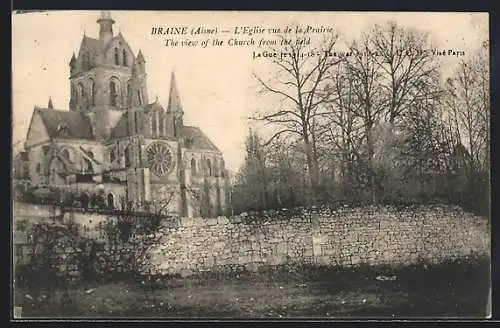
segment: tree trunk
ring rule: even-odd
[[[309,198],[308,200],[310,206],[316,203],[316,191],[318,183],[318,176],[316,159],[314,155],[311,143],[307,140],[305,140],[306,158],[307,162],[308,174],[308,189]]]
[[[295,186],[291,185],[289,187],[290,194],[290,198],[289,205],[291,207],[295,207],[296,205],[295,195],[294,191],[294,187]]]
[[[346,176],[347,178],[346,166],[347,158],[345,148],[344,149],[341,156],[340,170],[340,174],[341,176],[339,180],[340,182],[340,193],[343,199],[344,198],[346,197]]]
[[[267,208],[267,189],[266,182],[263,182],[262,186],[261,195],[261,208],[262,210],[266,210]]]
[[[373,131],[372,124],[368,124],[366,132],[367,138],[368,161],[368,172],[370,181],[371,195],[371,201],[374,206],[377,202],[375,173],[374,170],[374,147],[373,134],[372,136]]]

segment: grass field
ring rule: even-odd
[[[424,317],[485,317],[486,305],[489,286],[489,259],[477,259],[473,261],[448,263],[439,265],[419,265],[395,268],[383,267],[361,267],[350,269],[318,268],[308,268],[300,273],[293,273],[281,268],[258,273],[243,273],[227,275],[207,273],[182,279],[171,277],[155,285],[154,289],[146,288],[141,284],[124,283],[90,284],[69,289],[58,288],[49,290],[27,290],[16,286],[14,304],[23,307],[23,318],[36,317],[118,317],[247,318],[292,318],[309,317],[331,318],[354,317],[388,317],[393,318]],[[396,280],[378,280],[382,275]]]

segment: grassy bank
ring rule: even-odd
[[[187,317],[275,318],[318,317],[417,317],[421,316],[484,317],[489,285],[489,260],[485,258],[459,262],[451,262],[438,265],[423,264],[396,268],[386,267],[360,267],[349,269],[318,267],[306,267],[294,271],[283,268],[269,268],[258,273],[243,272],[226,274],[206,273],[187,278],[171,277],[157,282],[152,286],[128,282],[92,284],[70,288],[56,288],[48,290],[16,287],[14,303],[23,307],[23,317]]]

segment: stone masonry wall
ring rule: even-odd
[[[161,239],[149,249],[149,260],[143,259],[143,273],[166,274],[214,270],[224,270],[243,267],[250,270],[255,270],[264,265],[301,264],[311,264],[339,266],[393,264],[411,264],[419,261],[436,262],[467,257],[471,255],[490,255],[490,228],[488,219],[464,212],[459,207],[439,206],[399,209],[387,207],[342,208],[333,212],[319,211],[312,215],[304,214],[281,216],[278,212],[265,218],[240,217],[209,219],[193,218],[167,219],[157,232],[144,238]],[[98,224],[117,217],[93,213],[74,213],[73,218],[83,229],[84,235],[105,242]],[[14,221],[26,220],[33,224],[43,217],[48,217],[59,214],[52,207],[38,205],[14,204]],[[133,249],[110,250],[109,245],[104,245],[104,250],[99,253],[100,260],[110,266],[106,271],[127,271],[126,265]]]
[[[159,245],[151,250],[151,272],[158,274],[213,270],[221,269],[228,266],[242,266],[253,271],[263,265],[298,264],[311,264],[345,266],[364,264],[372,265],[387,264],[411,264],[419,261],[438,262],[449,259],[465,258],[473,254],[480,255],[488,255],[490,251],[490,233],[488,220],[465,212],[456,207],[426,207],[401,211],[388,207],[383,208],[344,208],[328,215],[315,214],[310,217],[247,222],[238,217],[230,219],[223,218],[206,220],[200,219],[181,219],[177,227],[163,228],[158,232],[164,235]]]

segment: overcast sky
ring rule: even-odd
[[[439,48],[462,50],[469,54],[479,47],[480,43],[488,39],[488,15],[484,13],[421,13],[305,12],[300,13],[282,12],[183,12],[118,11],[110,13],[116,22],[114,26],[115,34],[121,31],[135,54],[141,48],[146,60],[147,79],[150,102],[158,97],[160,103],[166,107],[168,97],[170,73],[175,68],[177,83],[185,113],[185,124],[200,126],[222,151],[231,170],[235,171],[244,159],[244,138],[247,131],[246,117],[256,109],[268,104],[255,94],[255,82],[252,78],[252,73],[263,74],[270,69],[264,62],[252,59],[253,48],[229,47],[197,49],[164,47],[163,38],[150,34],[152,26],[217,27],[221,30],[232,29],[236,26],[281,26],[295,22],[302,25],[327,26],[337,29],[345,41],[359,35],[374,23],[382,23],[388,20],[395,20],[399,25],[415,27],[429,32],[432,40]],[[46,106],[50,95],[56,108],[68,110],[69,101],[69,61],[73,52],[77,53],[84,33],[90,37],[98,37],[98,25],[96,21],[100,12],[51,11],[18,15],[13,15],[13,141],[24,140],[34,106]],[[447,58],[444,64],[449,73],[457,61],[455,58]]]

